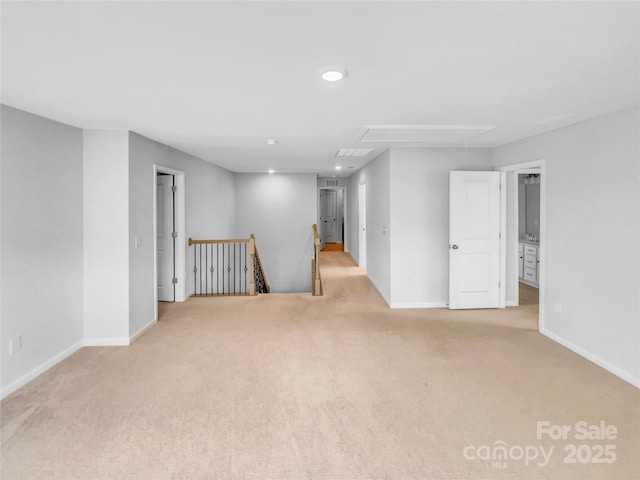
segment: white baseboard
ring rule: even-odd
[[[397,309],[412,309],[435,308],[447,308],[448,304],[445,302],[394,302],[390,304],[390,308]]]
[[[186,296],[185,300],[194,295],[195,294],[195,290],[193,289],[186,292]]]
[[[130,344],[130,339],[126,337],[114,337],[112,338],[101,337],[97,338],[88,338],[84,339],[84,346],[126,346]]]
[[[509,307],[515,307],[519,306],[519,302],[517,302],[513,300],[507,300],[506,302],[506,306]]]
[[[640,389],[640,378],[637,377],[617,367],[597,356],[578,346],[558,335],[546,329],[540,329],[540,333],[546,336],[552,340],[569,349],[606,370]]]
[[[82,340],[77,342],[43,363],[26,374],[7,385],[0,393],[0,399],[2,399],[14,392],[32,380],[57,364],[71,355],[84,346],[84,342]]]
[[[383,300],[389,307],[391,304],[390,300],[385,297],[376,284],[367,273],[367,277],[371,283],[374,287],[377,292]]]
[[[157,324],[157,320],[154,319],[149,323],[145,326],[138,330],[137,332],[130,336],[129,343],[130,345],[134,342],[155,325]]]

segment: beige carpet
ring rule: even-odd
[[[519,302],[520,306],[537,305],[539,304],[539,289],[523,283],[519,283]]]
[[[389,310],[348,254],[328,251],[321,256],[325,297],[313,297],[309,294],[263,295],[256,298],[194,298],[182,304],[163,304],[159,324],[130,347],[85,348],[1,402],[1,479],[484,479],[638,479],[640,475],[640,394],[637,389],[535,332],[535,305],[499,311]],[[536,422],[546,420],[558,424],[607,422],[618,427],[617,439],[608,441],[536,440]],[[515,458],[523,448],[555,447],[546,467],[513,458],[498,462],[476,458],[499,441],[505,442]],[[590,450],[603,443],[615,445],[616,461],[611,464],[564,464],[567,444],[586,444]]]

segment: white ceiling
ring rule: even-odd
[[[273,2],[43,2],[2,2],[2,103],[83,128],[127,128],[237,172],[263,172],[272,167],[278,171],[334,174],[333,166],[342,162],[345,176],[383,151],[389,144],[359,142],[365,125],[495,125],[493,130],[474,137],[468,145],[492,147],[640,103],[640,2]],[[346,68],[350,75],[340,84],[327,84],[317,73],[331,64]],[[376,148],[367,158],[337,159],[334,155],[338,148]],[[537,125],[540,120],[568,113],[574,115],[557,124]],[[265,144],[268,137],[280,141],[275,146]]]

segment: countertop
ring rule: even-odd
[[[535,246],[539,246],[540,244],[540,242],[535,242],[525,239],[519,239],[519,243],[527,245]]]

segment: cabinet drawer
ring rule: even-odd
[[[537,256],[538,248],[534,246],[526,245],[524,245],[524,251],[525,255],[530,255]]]
[[[530,268],[525,267],[524,276],[525,279],[534,283],[537,283],[537,270]]]
[[[527,268],[537,269],[537,259],[535,255],[525,254],[524,257],[524,262],[525,268],[529,267]]]

